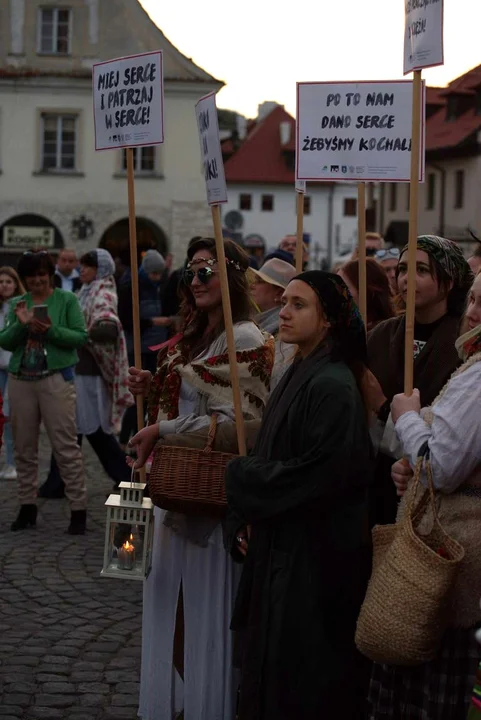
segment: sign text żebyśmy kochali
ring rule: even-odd
[[[124,69],[122,73],[118,70],[98,74],[97,89],[100,93],[100,109],[105,112],[105,125],[106,129],[126,127],[132,125],[148,125],[150,121],[151,105],[154,94],[154,84],[157,80],[156,73],[158,68],[154,63],[148,62],[143,65],[135,64]]]
[[[363,99],[362,93],[345,93],[345,103],[346,107],[358,108],[359,114],[325,114],[320,120],[320,129],[347,129],[352,127],[357,130],[386,129],[392,130],[396,124],[396,115],[389,112],[389,108],[393,106],[395,101],[394,93],[368,92]],[[371,137],[367,135],[354,137],[312,137],[306,136],[302,141],[302,151],[316,151],[330,150],[335,152],[345,150],[352,150],[356,143],[358,152],[377,150],[381,152],[398,151],[411,151],[411,138],[401,137]],[[341,93],[330,93],[327,98],[327,107],[333,110],[341,104]],[[368,110],[372,108],[382,108],[375,112],[359,112],[363,105]]]

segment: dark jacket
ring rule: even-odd
[[[152,318],[163,316],[161,296],[162,292],[162,284],[153,283],[141,268],[139,274],[139,303],[141,338],[141,353],[150,353],[149,347],[163,343],[168,338],[168,332],[166,328],[153,326]],[[118,308],[119,318],[123,326],[127,343],[128,354],[133,354],[133,323],[132,300],[132,280],[129,272],[119,284],[118,293]]]
[[[81,281],[79,277],[75,277],[77,278],[73,278],[72,283],[73,283],[72,288],[72,292],[77,292],[81,287]],[[57,271],[54,276],[54,286],[57,288],[62,289],[62,281],[60,276]]]
[[[353,376],[345,364],[322,354],[311,356],[284,376],[269,402],[253,455],[232,460],[227,469],[226,486],[229,509],[227,522],[228,542],[234,558],[240,560],[235,538],[239,529],[249,524],[252,529],[231,627],[240,633],[239,663],[242,669],[239,720],[335,720],[361,717],[365,689],[356,698],[356,665],[358,658],[354,644],[355,626],[367,579],[366,557],[369,553],[366,534],[367,512],[366,495],[371,473],[371,449],[365,411]]]

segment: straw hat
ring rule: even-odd
[[[250,271],[260,278],[263,281],[269,284],[285,289],[289,283],[297,274],[296,270],[291,264],[276,258],[274,258],[264,263],[260,269],[260,271],[250,267]]]

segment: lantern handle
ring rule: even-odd
[[[134,482],[134,478],[136,470],[135,469],[135,463],[133,463],[132,466],[130,484],[130,489],[132,489]]]

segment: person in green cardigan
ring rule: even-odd
[[[367,357],[365,330],[358,310],[344,282],[337,275],[311,270],[292,279],[283,295],[279,334],[281,341],[298,346],[298,357],[275,389],[266,408],[256,445],[250,456],[236,458],[228,465],[226,475],[228,547],[234,559],[244,563],[231,626],[238,636],[237,663],[241,670],[238,720],[350,720],[363,717],[369,670],[356,650],[354,640],[356,622],[368,580],[370,552],[367,535],[368,512],[367,489],[371,479],[371,447],[368,429],[368,412],[362,393]]]
[[[76,297],[72,293],[54,288],[55,265],[51,256],[45,251],[23,253],[18,266],[18,272],[28,291],[13,302],[4,328],[0,333],[0,347],[12,352],[9,368],[9,392],[11,421],[15,448],[15,456],[19,486],[20,512],[11,527],[12,532],[36,525],[37,509],[36,503],[38,479],[38,448],[40,424],[44,423],[56,459],[66,486],[66,494],[71,506],[71,520],[68,530],[69,534],[84,534],[86,527],[87,494],[82,456],[77,440],[76,419],[76,398],[74,380],[74,368],[78,360],[77,350],[88,341],[83,314]]]

